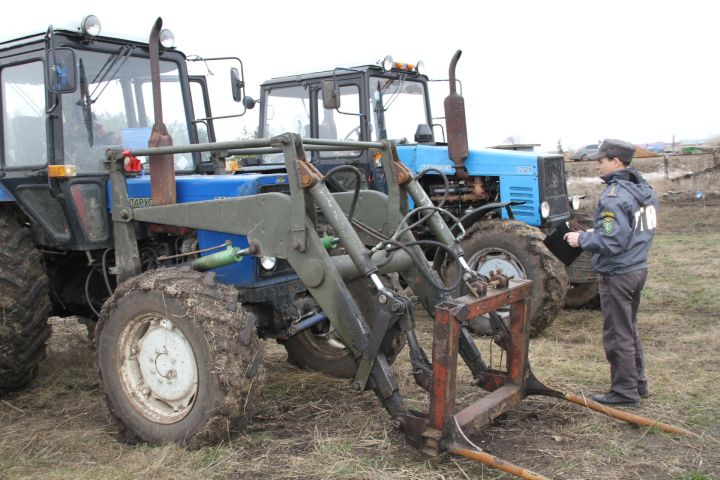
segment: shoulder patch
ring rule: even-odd
[[[602,219],[602,229],[603,235],[611,235],[613,232],[615,224],[615,219],[612,217],[606,217]]]
[[[612,184],[608,189],[607,197],[617,197],[618,184]]]
[[[609,217],[614,218],[615,218],[615,213],[610,211],[603,211],[600,213],[600,217],[603,218]]]

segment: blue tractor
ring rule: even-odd
[[[422,73],[422,64],[397,63],[387,56],[382,63],[270,79],[261,85],[259,136],[268,137],[289,130],[308,138],[375,141],[389,138],[397,143],[397,151],[404,164],[415,174],[434,203],[452,212],[466,229],[462,247],[472,268],[483,275],[498,271],[517,278],[529,278],[534,281],[531,308],[531,334],[538,334],[551,323],[567,300],[570,305],[587,301],[574,297],[588,284],[591,295],[595,284],[586,256],[581,256],[567,267],[551,251],[545,243],[546,235],[566,227],[572,210],[579,208],[579,196],[568,196],[562,155],[495,149],[468,150],[462,97],[455,90],[454,70],[459,51],[450,66],[451,94],[445,99],[447,136],[441,125],[433,124],[428,89],[429,78]],[[386,191],[387,183],[378,159],[367,151],[334,151],[330,148],[312,153],[312,161],[322,173],[343,165],[353,165],[362,171],[362,188]],[[428,251],[428,257],[451,283],[458,273],[454,265],[446,263],[442,252]],[[331,183],[338,191],[353,188],[356,176],[347,173],[334,175]],[[265,168],[282,159],[275,155],[266,155],[255,162]],[[254,160],[245,160],[246,168],[251,168]],[[415,233],[422,238],[426,233],[419,229]]]
[[[217,439],[252,417],[263,382],[261,338],[275,339],[287,349],[289,362],[342,378],[355,378],[359,389],[374,388],[389,411],[398,406],[397,385],[389,369],[412,330],[409,317],[398,324],[398,312],[410,313],[384,273],[379,273],[364,246],[347,223],[326,224],[310,225],[316,218],[288,165],[259,172],[227,172],[228,158],[237,153],[280,152],[304,165],[304,145],[288,132],[271,141],[216,142],[205,77],[189,75],[185,55],[174,47],[174,37],[157,19],[148,42],[102,35],[98,18],[88,15],[79,26],[57,27],[0,43],[1,123],[0,183],[0,394],[25,387],[37,374],[51,330],[49,316],[78,316],[95,338],[102,385],[111,413],[123,424],[128,438],[152,442],[197,442]],[[341,209],[323,184],[312,190],[328,217]],[[428,307],[441,302],[444,294],[424,279],[415,280]],[[400,267],[412,278],[412,258],[399,251],[382,268]],[[233,98],[244,99],[242,64],[231,70]],[[353,256],[334,254],[341,266],[335,266],[326,250],[335,250],[342,238]],[[352,200],[357,217],[372,216],[378,211]],[[179,208],[151,219],[139,220],[140,212],[151,214],[161,208]],[[369,346],[368,334],[379,317],[383,321]],[[389,143],[361,147],[379,149],[390,159]],[[383,203],[383,196],[368,199]]]
[[[0,393],[24,387],[37,373],[51,329],[47,319],[51,316],[77,316],[93,333],[103,304],[122,282],[139,273],[181,264],[220,253],[236,259],[225,265],[213,264],[214,279],[237,290],[247,317],[212,335],[234,335],[243,329],[283,343],[292,362],[342,377],[353,376],[357,368],[356,359],[337,337],[327,319],[318,313],[316,304],[286,259],[247,254],[251,249],[246,236],[222,231],[150,222],[138,223],[131,229],[118,229],[114,219],[130,214],[120,208],[110,179],[107,151],[172,146],[177,150],[173,154],[125,158],[126,193],[121,196],[128,209],[289,192],[287,172],[226,174],[226,158],[232,151],[216,141],[205,78],[188,75],[187,57],[174,47],[172,33],[157,26],[149,42],[101,35],[98,18],[89,15],[79,26],[57,27],[0,43],[1,116],[0,191],[0,307],[3,319],[0,329]],[[158,418],[162,424],[178,418],[179,399],[168,400],[174,393],[156,384],[152,400],[135,405],[140,413],[133,417],[142,430]],[[250,368],[260,343],[242,332],[237,361]],[[131,334],[152,343],[156,321],[149,320],[116,335]],[[126,369],[130,383],[163,381],[155,374],[130,366]],[[397,326],[381,348],[391,360],[403,345]],[[115,414],[120,414],[114,399],[122,398],[122,385],[109,382],[107,395]],[[232,70],[233,94],[242,98],[244,90],[242,68]],[[355,299],[365,298],[369,290],[362,281],[347,285]],[[117,245],[132,243],[138,254],[118,251]],[[187,337],[177,337],[179,351],[188,351]],[[199,406],[187,415],[203,422]],[[214,152],[192,147],[200,143],[214,146]],[[185,398],[200,393],[188,383]],[[314,321],[301,327],[291,325],[312,316]],[[213,311],[199,315],[210,322]],[[96,339],[109,338],[108,329]],[[122,267],[130,262],[132,273]],[[174,273],[176,278],[194,274]]]

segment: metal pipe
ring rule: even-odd
[[[541,475],[509,462],[505,461],[485,452],[471,450],[452,444],[447,448],[448,452],[481,462],[492,468],[501,470],[523,479],[536,480],[548,480],[547,477]]]
[[[164,146],[154,148],[134,149],[129,152],[133,155],[139,156],[199,152],[225,150],[240,150],[245,153],[244,149],[257,148],[259,153],[280,153],[283,149],[271,146],[278,143],[278,136],[273,138],[207,143],[201,143],[188,145]],[[337,150],[370,149],[372,148],[381,149],[386,146],[380,142],[360,142],[333,140],[308,139],[302,139],[306,150],[330,151]],[[120,153],[117,158],[123,157]]]
[[[408,254],[401,250],[393,253],[389,261],[384,251],[375,252],[372,256],[372,260],[378,264],[378,273],[382,274],[398,272],[406,270],[413,264],[413,260]],[[347,281],[362,277],[363,275],[357,268],[350,257],[346,255],[331,256],[331,259],[343,279]]]
[[[326,220],[332,227],[335,235],[339,237],[342,243],[359,272],[364,276],[369,276],[379,270],[371,258],[366,248],[357,235],[353,227],[335,200],[333,196],[322,182],[319,182],[310,188],[310,192],[317,206],[324,215]]]
[[[228,155],[260,155],[277,153],[281,153],[284,151],[280,148],[268,147],[260,147],[256,148],[232,149],[227,150]],[[348,151],[357,150],[357,146],[340,146],[318,145],[305,145],[304,149],[307,151],[319,151],[323,152],[342,151]]]
[[[237,149],[263,147],[269,147],[273,144],[272,139],[255,139],[257,140],[234,141],[207,143],[202,143],[187,145],[181,145],[139,149],[134,149],[129,152],[136,156],[145,156],[159,154],[168,154],[198,152]],[[116,158],[121,158],[123,150],[119,149]]]
[[[699,438],[699,435],[694,432],[678,427],[653,420],[595,402],[584,397],[581,397],[571,393],[565,393],[563,398],[571,402],[620,420],[646,427],[652,428],[656,428],[668,433],[672,433]]]

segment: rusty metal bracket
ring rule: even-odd
[[[529,378],[528,349],[527,300],[533,282],[527,280],[511,281],[507,289],[491,289],[486,297],[478,299],[471,295],[440,303],[435,309],[435,317],[432,358],[432,387],[430,393],[429,411],[427,415],[415,412],[409,412],[401,418],[401,426],[409,442],[418,446],[426,453],[436,455],[448,450],[448,445],[458,445],[462,438],[466,439],[465,432],[482,427],[521,401],[525,395],[526,382]],[[510,305],[510,338],[508,346],[507,372],[500,372],[487,369],[479,356],[479,352],[474,353],[467,345],[468,340],[464,326],[468,319],[491,312],[506,304]],[[456,411],[455,399],[456,391],[457,362],[459,353],[469,363],[474,374],[480,378],[478,384],[489,387],[490,394],[460,411]],[[482,375],[485,371],[490,375],[486,381]]]

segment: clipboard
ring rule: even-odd
[[[544,243],[547,247],[556,257],[562,261],[565,266],[569,266],[583,252],[582,248],[576,247],[571,247],[563,238],[565,234],[570,231],[570,230],[566,222],[562,222],[555,226],[554,230],[545,238]]]

